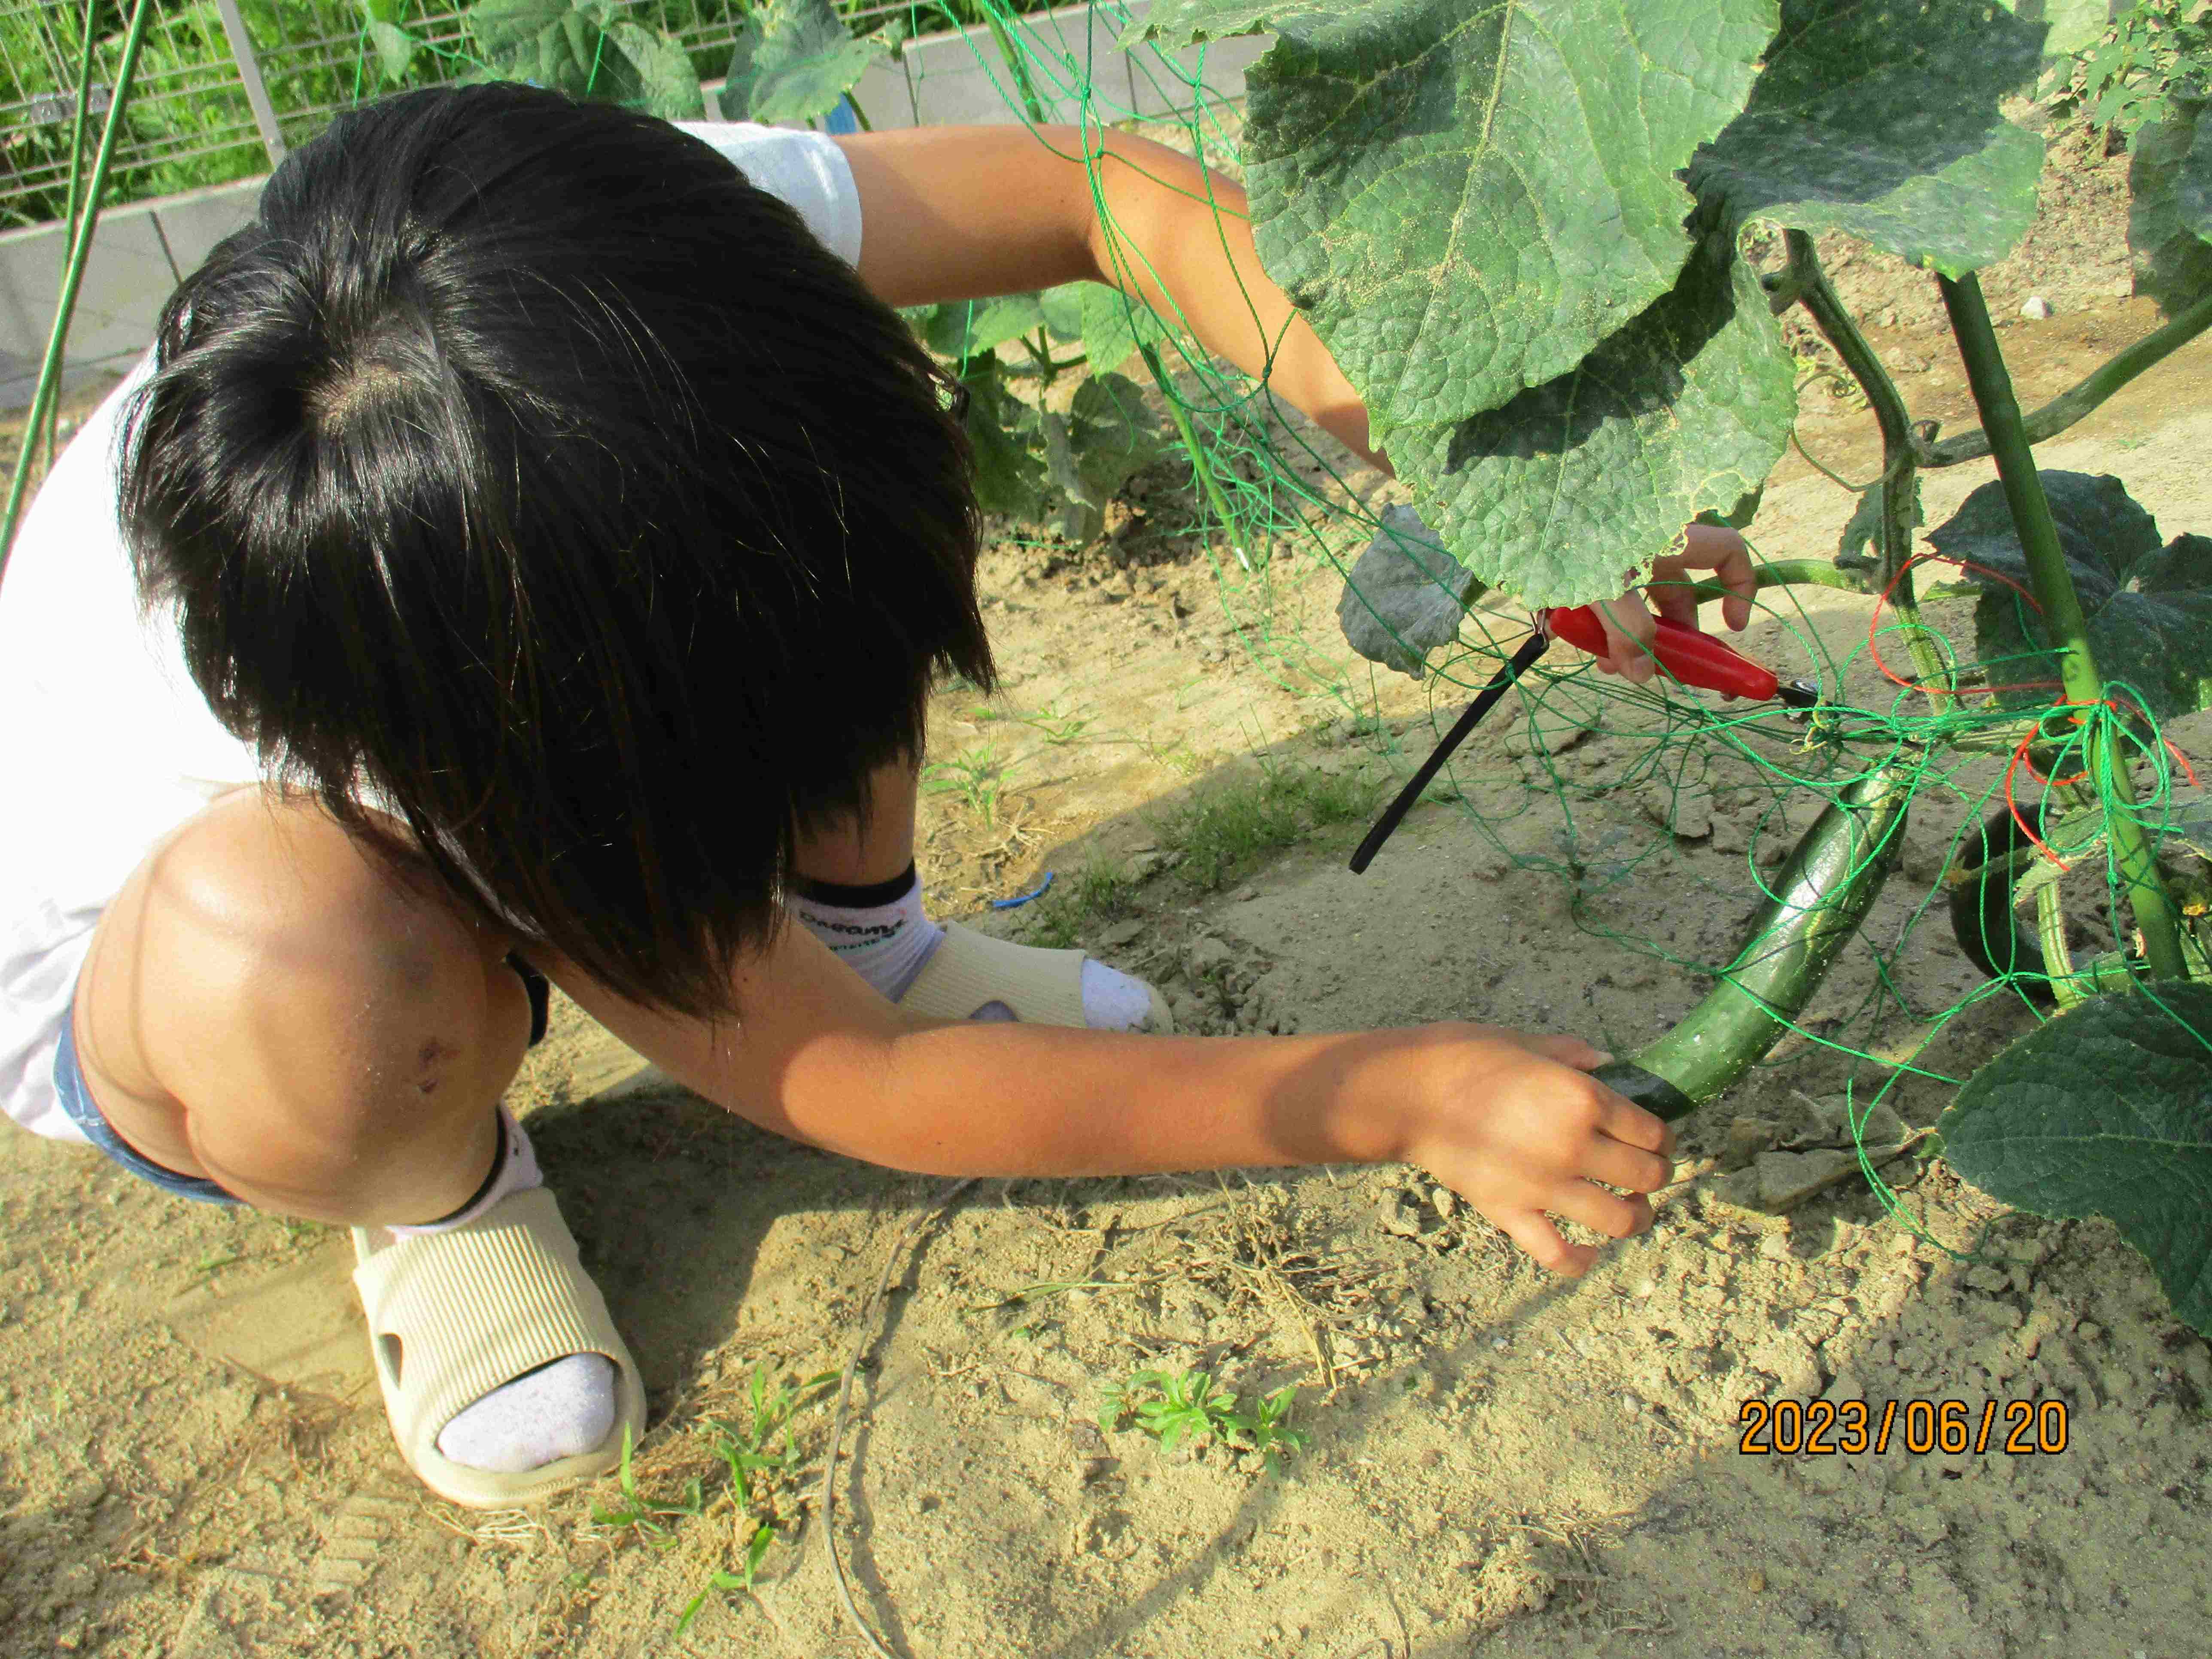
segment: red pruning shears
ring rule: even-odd
[[[1370,831],[1351,859],[1350,869],[1361,873],[1451,755],[1510,686],[1541,656],[1555,637],[1594,655],[1608,655],[1610,648],[1602,623],[1592,607],[1587,605],[1540,611],[1530,638],[1479,695]],[[1718,637],[1661,617],[1650,652],[1662,670],[1678,683],[1755,702],[1778,701],[1794,709],[1810,709],[1820,702],[1819,687],[1808,680],[1781,681],[1773,672],[1739,654]]]
[[[1658,618],[1652,653],[1661,669],[1684,685],[1701,688],[1755,702],[1779,701],[1794,708],[1809,708],[1819,703],[1819,687],[1805,680],[1782,682],[1773,672],[1738,653],[1718,637],[1662,617]],[[1587,605],[1545,612],[1539,625],[1553,636],[1594,655],[1607,655],[1610,650],[1601,622],[1593,608]]]

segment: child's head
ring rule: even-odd
[[[976,529],[964,447],[939,374],[902,325],[783,204],[751,186],[709,147],[654,119],[507,84],[411,93],[346,113],[277,169],[253,224],[226,240],[171,301],[128,441],[123,507],[148,593],[179,605],[189,668],[225,722],[364,833],[359,789],[399,811],[446,878],[465,890],[471,875],[499,908],[633,1000],[702,1013],[725,1006],[733,957],[767,936],[796,827],[865,804],[867,773],[916,747],[928,681],[941,668],[988,684],[990,657],[972,586]]]

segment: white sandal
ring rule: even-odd
[[[380,1230],[353,1229],[358,1265],[353,1275],[368,1320],[372,1355],[387,1413],[403,1458],[434,1493],[467,1508],[498,1508],[529,1504],[616,1468],[626,1437],[641,1436],[647,1411],[641,1376],[596,1285],[581,1268],[574,1240],[550,1191],[542,1187],[511,1195],[475,1219],[445,1231],[392,1239]],[[580,1352],[603,1354],[616,1364],[618,1378],[616,1422],[600,1447],[519,1474],[501,1474],[456,1464],[438,1453],[435,1440],[446,1425],[469,1405],[528,1370]]]
[[[965,1020],[990,1002],[1002,1003],[1023,1023],[1085,1028],[1081,988],[1082,951],[1020,945],[948,921],[942,924],[945,936],[898,1002],[901,1008],[931,1018]],[[1147,983],[1151,1007],[1140,1030],[1170,1035],[1176,1030],[1170,1011],[1158,988]]]

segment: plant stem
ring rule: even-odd
[[[100,146],[86,191],[82,217],[71,241],[57,307],[3,514],[0,516],[0,580],[3,577],[31,477],[33,455],[45,416],[58,401],[66,337],[100,215],[100,200],[120,132],[131,86],[152,8],[151,0],[137,0],[120,58]],[[80,96],[88,96],[88,83]]]
[[[2022,737],[2040,732],[2040,722],[2013,726],[2002,726],[1946,736],[1945,746],[1972,752],[2011,755],[2019,750]],[[2027,751],[2027,758],[2039,772],[2047,773],[2063,752],[2057,744],[2038,741]]]
[[[2158,330],[2123,349],[2074,386],[2024,418],[2023,425],[2030,444],[2043,442],[2080,421],[2136,377],[2212,326],[2212,293],[2207,294]],[[1916,456],[1922,465],[1937,469],[1990,454],[1991,444],[1984,431],[1977,429],[1934,443],[1916,443]]]
[[[1043,331],[1041,327],[1035,337],[1024,336],[1018,337],[1020,343],[1032,360],[1041,377],[1042,389],[1048,389],[1056,378],[1056,366],[1052,362],[1048,349],[1043,343]]]
[[[2104,702],[2104,689],[2089,643],[2087,628],[2033,456],[2028,436],[1977,279],[1972,273],[1957,280],[1936,278],[2030,572],[2033,594],[2057,653],[2066,701],[2086,711]],[[2092,719],[2083,738],[2089,779],[2116,809],[2107,814],[2113,851],[2145,944],[2145,953],[2153,977],[2165,981],[2186,977],[2176,911],[2159,878],[2152,848],[2134,814],[2135,792],[2124,756],[2112,741],[2106,722]]]
[[[1231,547],[1242,568],[1249,573],[1254,568],[1237,531],[1237,522],[1211,471],[1203,449],[1197,440],[1182,402],[1176,395],[1154,345],[1140,341],[1137,348],[1162,395],[1201,489],[1231,540]]]
[[[1882,443],[1882,509],[1876,591],[1883,592],[1905,627],[1906,640],[1923,689],[1936,714],[1948,712],[1954,702],[1948,667],[1922,620],[1910,565],[1917,495],[1916,460],[1908,412],[1897,387],[1821,270],[1812,236],[1794,228],[1785,234],[1790,278],[1796,285],[1797,300],[1838,354],[1865,395],[1877,421]]]
[[[1018,93],[1033,125],[1042,125],[1048,120],[1048,114],[1031,81],[1025,61],[1012,39],[1000,16],[997,0],[984,0],[985,21],[1015,83]]]
[[[1870,592],[1865,576],[1858,571],[1843,569],[1825,560],[1781,560],[1761,562],[1753,568],[1759,588],[1801,585],[1820,586],[1862,594]],[[1713,584],[1699,584],[1700,598],[1721,597],[1726,591]]]

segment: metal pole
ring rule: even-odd
[[[235,0],[216,0],[243,87],[272,167],[284,161],[287,147],[261,73],[258,56]]]

